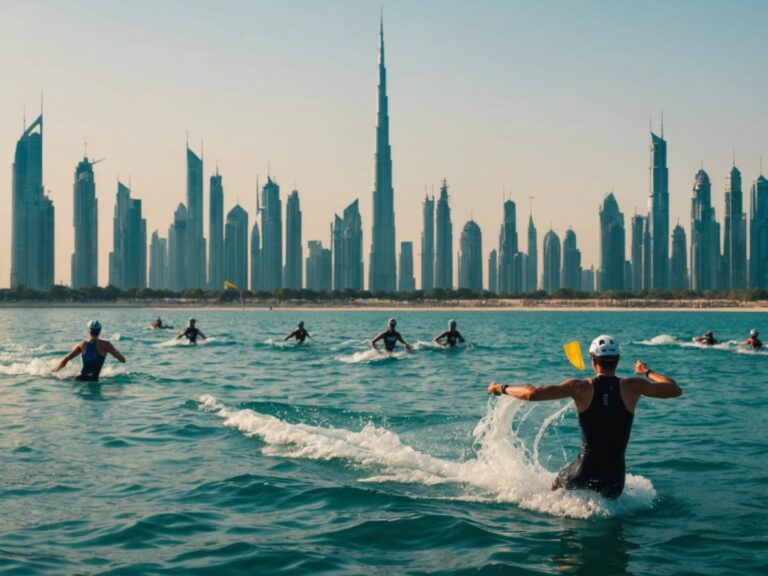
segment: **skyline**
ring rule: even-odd
[[[699,155],[705,157],[704,165],[712,180],[712,202],[721,220],[724,213],[725,178],[729,174],[734,140],[753,142],[753,146],[736,145],[736,161],[742,173],[744,195],[758,175],[760,147],[765,145],[766,115],[753,114],[748,122],[731,122],[730,127],[689,146],[705,116],[712,129],[751,110],[735,105],[746,92],[756,99],[762,91],[748,88],[760,70],[738,75],[739,85],[733,107],[722,107],[691,122],[690,110],[667,107],[663,89],[640,110],[631,97],[624,105],[609,100],[604,119],[619,111],[619,119],[633,116],[639,125],[626,126],[617,142],[606,142],[614,132],[598,122],[583,134],[585,121],[595,109],[584,105],[583,114],[557,125],[558,134],[551,134],[542,142],[531,141],[530,127],[524,123],[501,123],[509,145],[490,148],[492,141],[465,136],[449,138],[470,121],[480,125],[496,119],[489,111],[504,118],[521,110],[514,92],[501,108],[463,103],[462,114],[429,113],[424,107],[424,100],[413,87],[426,81],[414,76],[414,60],[419,62],[419,74],[433,80],[445,66],[444,59],[434,57],[434,47],[425,43],[409,53],[407,46],[415,40],[414,25],[435,26],[428,18],[402,17],[402,3],[385,3],[384,10],[387,29],[388,88],[390,100],[396,217],[398,225],[397,243],[410,241],[420,248],[422,202],[426,183],[435,182],[434,196],[443,177],[450,182],[451,213],[455,237],[470,218],[476,221],[486,233],[485,259],[495,243],[487,244],[501,224],[499,216],[504,187],[518,208],[518,234],[528,213],[527,196],[536,196],[533,212],[540,234],[546,234],[551,225],[561,238],[570,226],[578,233],[583,266],[600,265],[596,216],[597,207],[612,188],[628,221],[634,212],[645,213],[649,185],[647,116],[665,104],[665,137],[669,143],[670,191],[670,230],[679,220],[690,237],[690,202],[694,175],[700,166]],[[313,93],[326,98],[342,98],[347,104],[343,112],[329,120],[325,134],[309,129],[299,131],[306,142],[286,150],[281,141],[300,122],[319,122],[313,100],[299,97],[293,112],[299,117],[280,116],[281,130],[265,131],[244,122],[233,131],[252,131],[253,147],[265,150],[259,158],[234,165],[230,156],[216,152],[232,145],[232,131],[224,138],[212,140],[220,130],[190,129],[190,134],[205,136],[204,183],[218,166],[225,182],[224,214],[239,201],[253,219],[257,174],[263,182],[267,164],[285,192],[293,186],[301,191],[302,210],[317,217],[304,219],[303,241],[318,240],[330,246],[328,227],[333,214],[359,198],[365,238],[364,254],[366,273],[370,264],[367,259],[372,221],[370,195],[373,184],[372,163],[375,141],[371,131],[376,112],[375,91],[375,69],[378,35],[378,8],[347,6],[346,11],[360,15],[359,23],[348,35],[365,39],[359,45],[347,45],[336,53],[363,64],[362,70],[351,74],[347,85]],[[157,228],[162,236],[170,224],[174,207],[185,200],[184,143],[188,124],[163,131],[167,118],[152,111],[161,104],[146,102],[146,110],[140,110],[152,127],[141,147],[127,148],[136,170],[117,170],[121,180],[131,180],[131,195],[143,201],[148,236]],[[43,157],[46,194],[50,189],[56,212],[56,282],[69,283],[69,264],[73,247],[72,222],[72,172],[82,157],[82,135],[61,132],[61,126],[78,114],[64,110],[61,95],[46,88],[46,133]],[[94,168],[99,205],[99,281],[104,285],[108,271],[106,254],[113,249],[108,226],[114,212],[116,179],[108,173],[117,164],[126,165],[125,154],[111,154],[117,147],[97,143],[89,136],[88,156],[107,159]],[[302,146],[310,148],[316,157],[322,148],[339,149],[350,145],[354,151],[338,155],[338,161],[330,163],[330,177],[306,178],[318,167],[304,161],[286,162],[285,156],[302,157]],[[6,161],[0,161],[0,202],[9,207],[11,150],[20,133],[19,127],[12,131],[3,130],[1,145]],[[457,104],[455,93],[441,89],[438,97],[428,103],[440,111]],[[494,12],[509,13],[504,7],[488,5],[472,14],[472,19],[482,18],[495,30],[491,17]],[[10,106],[11,94],[5,94],[0,108],[3,128],[19,105]],[[570,154],[554,158],[556,152],[577,135],[590,137],[586,144],[569,148]],[[125,113],[118,97],[100,104],[107,115]],[[529,114],[543,133],[553,126],[551,115]],[[466,12],[466,7],[452,5],[446,14],[433,14],[439,22]],[[424,135],[431,132],[446,143],[431,148],[423,144]],[[300,52],[307,68],[312,68],[317,53],[305,48]],[[574,160],[587,158],[580,178],[571,178]],[[174,102],[181,110],[203,99],[191,95]],[[686,14],[686,19],[711,17],[711,5],[705,5],[697,14]],[[607,146],[629,152],[623,162],[615,160],[622,155],[604,153]],[[549,161],[545,177],[531,175],[545,158]],[[0,270],[10,270],[8,250],[0,255]],[[7,225],[0,227],[10,243],[10,213],[2,213]],[[718,93],[715,89],[686,95],[699,103],[709,92]],[[454,67],[454,73],[464,77],[475,72],[471,67]],[[253,105],[232,110],[237,115],[253,113]],[[550,201],[566,193],[576,203]],[[458,267],[456,240],[452,252],[454,275]],[[320,27],[300,27],[303,34],[319,33]],[[441,87],[456,86],[449,76],[442,76]],[[150,152],[158,140],[165,154],[154,155]],[[434,121],[429,123],[415,121],[416,111]],[[732,55],[734,48],[722,43],[717,49]],[[475,94],[480,103],[489,99],[483,89]],[[509,67],[506,73],[520,77],[520,67]],[[272,6],[259,6],[267,13],[281,12]],[[0,276],[0,287],[9,285],[6,273]],[[189,117],[198,119],[209,116],[200,110]],[[80,112],[84,123],[92,123],[91,115]],[[705,149],[719,148],[718,154],[704,155]],[[276,140],[277,144],[278,159],[269,149]],[[545,88],[558,83],[555,79],[538,85]],[[173,70],[183,74],[183,63],[176,63]],[[335,73],[332,66],[324,71],[331,80]],[[35,115],[27,105],[27,123]],[[162,169],[148,170],[161,159]],[[213,49],[205,43],[198,48],[203,52]],[[455,56],[455,47],[440,46]],[[427,9],[421,4],[414,11],[421,14]],[[727,67],[737,73],[742,63]],[[13,10],[16,14],[30,11],[26,7]],[[258,110],[267,115],[274,111],[267,107]],[[728,12],[744,11],[746,3]],[[485,134],[498,138],[499,134],[491,129]],[[208,206],[209,191],[206,185],[205,212]],[[312,8],[304,5],[306,13],[315,14]],[[19,92],[13,82],[9,93]],[[190,138],[196,150],[203,147]],[[536,11],[527,5],[522,12]],[[64,92],[78,91],[69,85]],[[238,148],[235,157],[247,151]],[[194,19],[197,6],[188,17]],[[661,17],[661,26],[670,28]],[[226,5],[231,12],[236,3]],[[626,60],[630,68],[637,62]],[[70,145],[62,146],[64,136]],[[598,80],[594,71],[590,81]],[[98,118],[99,106],[92,115]],[[611,176],[620,171],[622,178]],[[486,91],[493,92],[492,82]],[[154,85],[146,83],[152,93]],[[665,61],[664,70],[671,68]]]

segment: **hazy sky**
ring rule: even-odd
[[[117,177],[131,182],[134,197],[142,198],[149,236],[158,227],[165,236],[176,205],[186,199],[185,133],[198,153],[204,140],[206,220],[209,176],[218,165],[223,178],[226,212],[239,201],[254,219],[257,174],[264,182],[268,164],[284,199],[295,185],[301,193],[305,241],[320,238],[327,246],[332,216],[357,197],[361,202],[366,260],[370,246],[371,193],[373,189],[379,10],[383,6],[387,50],[397,241],[412,240],[419,255],[421,201],[426,188],[448,178],[456,249],[462,227],[472,216],[482,227],[484,254],[497,246],[504,190],[517,203],[520,244],[524,250],[529,196],[536,196],[533,207],[540,240],[551,225],[561,236],[569,226],[575,229],[584,265],[599,264],[598,204],[613,189],[628,222],[635,210],[645,212],[649,187],[649,118],[657,128],[663,107],[670,168],[671,226],[678,220],[689,230],[691,185],[702,161],[713,182],[713,200],[722,219],[724,181],[734,154],[744,176],[745,194],[758,173],[761,153],[768,169],[768,37],[768,1],[523,2],[375,1],[70,1],[0,0],[0,287],[10,284],[11,166],[26,104],[28,122],[38,113],[41,88],[45,96],[44,180],[56,206],[56,282],[69,283],[72,242],[72,178],[87,138],[89,156],[107,159],[95,166],[100,224],[100,282],[107,281]]]

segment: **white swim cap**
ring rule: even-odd
[[[90,332],[100,332],[102,328],[101,323],[97,320],[92,320],[88,322],[87,326]]]
[[[610,335],[600,335],[592,341],[589,350],[590,356],[598,357],[615,356],[620,356],[620,347],[618,342]]]

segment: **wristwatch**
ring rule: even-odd
[[[501,387],[501,395],[506,395],[506,391],[508,387],[508,385],[507,384],[503,384]]]
[[[651,369],[647,369],[644,375],[644,377],[648,378],[650,373],[653,371]]]

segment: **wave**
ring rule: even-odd
[[[404,350],[394,352],[390,352],[379,350],[367,349],[369,350],[362,351],[349,355],[343,355],[337,356],[338,360],[344,363],[351,364],[366,364],[378,362],[382,362],[400,360],[407,356],[408,352]]]
[[[299,349],[312,346],[310,339],[302,343],[295,340],[289,340],[287,341],[282,338],[270,338],[262,342],[257,342],[254,346],[271,347],[281,349]]]
[[[714,345],[706,345],[702,343],[691,340],[682,340],[676,337],[666,334],[660,334],[648,340],[642,340],[634,343],[646,346],[674,346],[686,348],[695,348],[700,349],[728,351],[741,354],[768,355],[768,350],[762,349],[758,351],[743,345],[738,341],[732,340],[724,341]]]
[[[224,420],[224,425],[236,429],[247,437],[259,437],[265,444],[263,453],[270,456],[319,460],[344,459],[363,470],[369,469],[373,474],[359,480],[368,483],[394,482],[430,486],[453,483],[461,488],[459,495],[450,497],[468,501],[510,503],[522,508],[558,516],[581,518],[627,514],[652,507],[657,494],[651,482],[642,476],[627,474],[625,491],[617,500],[608,500],[595,493],[584,491],[549,490],[556,473],[544,469],[539,460],[539,445],[548,427],[555,425],[565,414],[571,405],[560,408],[542,422],[531,447],[518,435],[527,415],[522,409],[525,403],[509,398],[490,402],[487,413],[474,429],[474,458],[464,461],[455,461],[434,457],[404,444],[395,432],[368,423],[359,431],[292,423],[250,409],[230,410],[211,395],[205,394],[198,399],[200,409],[214,413]]]
[[[81,368],[80,363],[74,360],[57,373],[51,372],[58,362],[58,359],[47,359],[35,358],[27,362],[14,362],[10,364],[0,364],[0,374],[14,376],[24,375],[39,376],[51,376],[60,379],[70,379],[75,377],[80,372]],[[108,378],[120,375],[120,376],[128,374],[124,367],[112,364],[105,364],[100,374],[100,379]]]
[[[236,344],[236,342],[218,339],[217,337],[209,337],[206,339],[198,339],[196,344],[194,344],[185,338],[178,339],[175,337],[166,341],[153,345],[156,347],[166,348],[167,347],[182,347],[186,346],[190,347],[199,346],[230,346]]]

